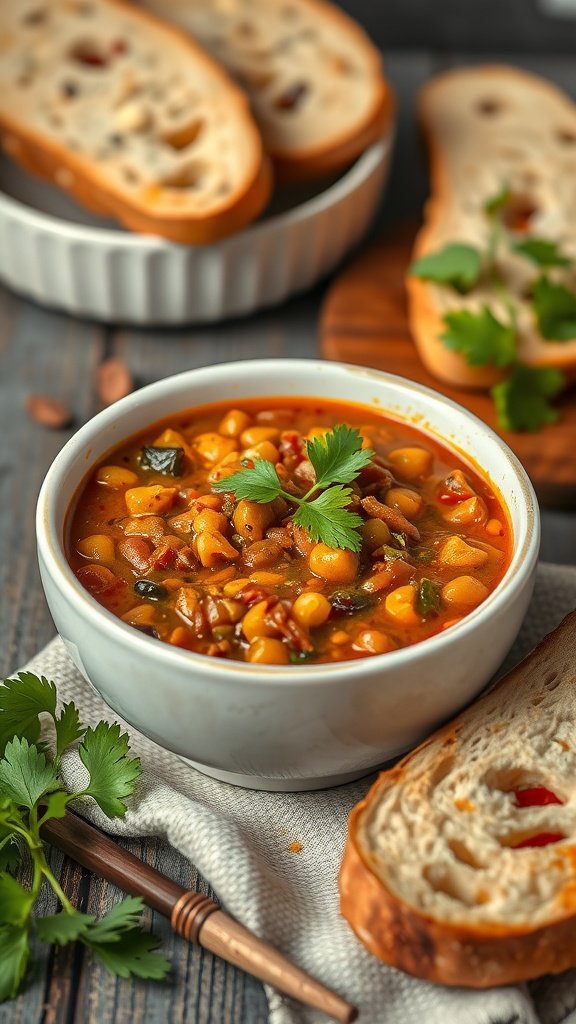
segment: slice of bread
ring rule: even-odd
[[[379,777],[364,800],[352,812],[340,880],[342,912],[369,951],[395,967],[434,982],[483,988],[515,982],[576,966],[576,616],[574,612],[490,692]],[[546,790],[560,802],[533,806]],[[547,845],[519,845],[548,840]]]
[[[511,194],[508,216],[513,208],[525,214],[522,226],[529,235],[557,242],[566,255],[576,262],[576,225],[573,214],[576,203],[576,107],[558,88],[535,76],[508,66],[484,66],[452,70],[430,81],[420,94],[419,113],[429,152],[431,172],[431,195],[425,210],[425,222],[415,241],[414,259],[436,251],[453,242],[464,242],[484,249],[490,225],[483,206],[506,187]],[[460,353],[448,350],[439,337],[445,332],[443,315],[459,309],[477,310],[486,303],[496,316],[509,321],[509,311],[492,285],[484,282],[464,297],[451,289],[409,276],[407,282],[411,330],[423,363],[439,379],[458,386],[488,388],[503,375],[494,366],[470,367]],[[576,341],[547,341],[538,332],[526,293],[538,270],[522,257],[506,252],[497,265],[518,310],[518,355],[523,362],[535,366],[555,366],[573,376],[576,372]],[[549,277],[562,280],[572,291],[576,291],[576,264],[567,270],[549,272]]]
[[[254,219],[266,203],[270,190],[270,168],[244,95],[212,60],[182,32],[121,0],[20,0],[0,6],[0,129],[4,149],[25,168],[48,178],[95,212],[115,217],[131,230],[157,234],[181,243],[211,242],[242,227]]]
[[[248,94],[267,149],[285,178],[313,178],[345,167],[386,130],[392,118],[392,96],[381,70],[381,56],[360,27],[348,16],[324,0],[230,0],[140,0],[148,8],[186,29],[230,72]]]

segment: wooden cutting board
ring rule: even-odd
[[[560,421],[535,433],[504,431],[497,425],[492,401],[489,395],[450,387],[434,379],[421,363],[409,333],[404,282],[416,225],[403,226],[385,239],[364,251],[336,279],[327,293],[320,316],[320,345],[323,358],[373,367],[404,376],[440,391],[478,415],[503,437],[520,459],[530,476],[542,504],[553,507],[576,507],[576,392],[572,388],[558,403]]]

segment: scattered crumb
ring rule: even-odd
[[[297,841],[294,841],[289,844],[287,848],[289,852],[294,853],[300,853],[303,848],[303,844]]]

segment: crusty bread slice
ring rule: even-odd
[[[134,231],[158,234],[178,242],[210,242],[248,224],[266,204],[270,189],[270,168],[244,95],[212,60],[182,32],[121,0],[20,0],[0,5],[0,128],[4,149],[24,167],[53,181],[95,212],[113,216]]]
[[[438,250],[455,240],[484,248],[489,228],[483,205],[506,187],[525,210],[534,210],[527,223],[528,234],[558,242],[569,257],[576,261],[576,107],[560,90],[541,78],[507,66],[484,66],[451,70],[427,83],[420,95],[419,113],[430,157],[431,195],[426,207],[425,222],[415,241],[414,259]],[[504,303],[491,285],[483,284],[464,297],[448,288],[411,277],[407,279],[411,330],[421,358],[428,370],[441,380],[463,387],[491,387],[503,374],[494,367],[470,367],[461,354],[447,349],[439,338],[444,332],[443,315],[457,309],[476,309],[487,303],[496,316],[510,319]],[[576,371],[576,341],[547,341],[540,336],[526,298],[526,288],[535,276],[535,268],[515,254],[500,260],[499,268],[518,309],[519,356],[523,362],[536,366],[555,366],[573,376]],[[576,267],[552,273],[576,292]]]
[[[359,26],[350,17],[323,0],[142,0],[145,6],[189,31],[233,76],[247,92],[266,147],[284,178],[313,178],[346,166],[385,131],[391,120],[392,106],[391,92],[381,72],[381,56]]]
[[[378,778],[365,799],[352,812],[340,880],[342,912],[368,950],[392,965],[430,981],[481,988],[514,982],[576,966],[576,615],[575,611],[489,693]],[[563,802],[539,806],[521,806],[515,791],[544,786]],[[566,838],[540,846],[515,845],[543,833]]]

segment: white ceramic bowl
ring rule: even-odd
[[[37,505],[37,533],[41,576],[54,621],[75,663],[111,707],[142,732],[214,777],[253,788],[297,790],[333,785],[359,776],[409,747],[479,693],[497,669],[517,633],[530,598],[539,545],[539,511],[533,489],[523,468],[504,442],[476,417],[441,395],[408,380],[364,368],[306,360],[244,361],[199,369],[168,378],[136,392],[92,419],[62,449],[48,472]],[[304,395],[352,400],[414,422],[472,457],[508,505],[514,539],[513,557],[504,578],[484,603],[449,630],[408,648],[351,662],[278,667],[212,659],[150,639],[110,614],[78,583],[62,552],[65,512],[89,467],[113,446],[162,417],[202,404],[229,399],[236,405],[243,397]]]
[[[120,229],[117,224],[90,215],[50,185],[24,173],[5,157],[0,157],[0,281],[41,303],[105,321],[151,324],[176,324],[213,321],[245,314],[279,302],[307,288],[331,270],[360,239],[372,221],[389,168],[393,137],[392,129],[385,138],[370,147],[346,172],[329,182],[279,188],[269,209],[255,225],[217,244],[206,246],[181,246],[157,237],[134,234]]]

